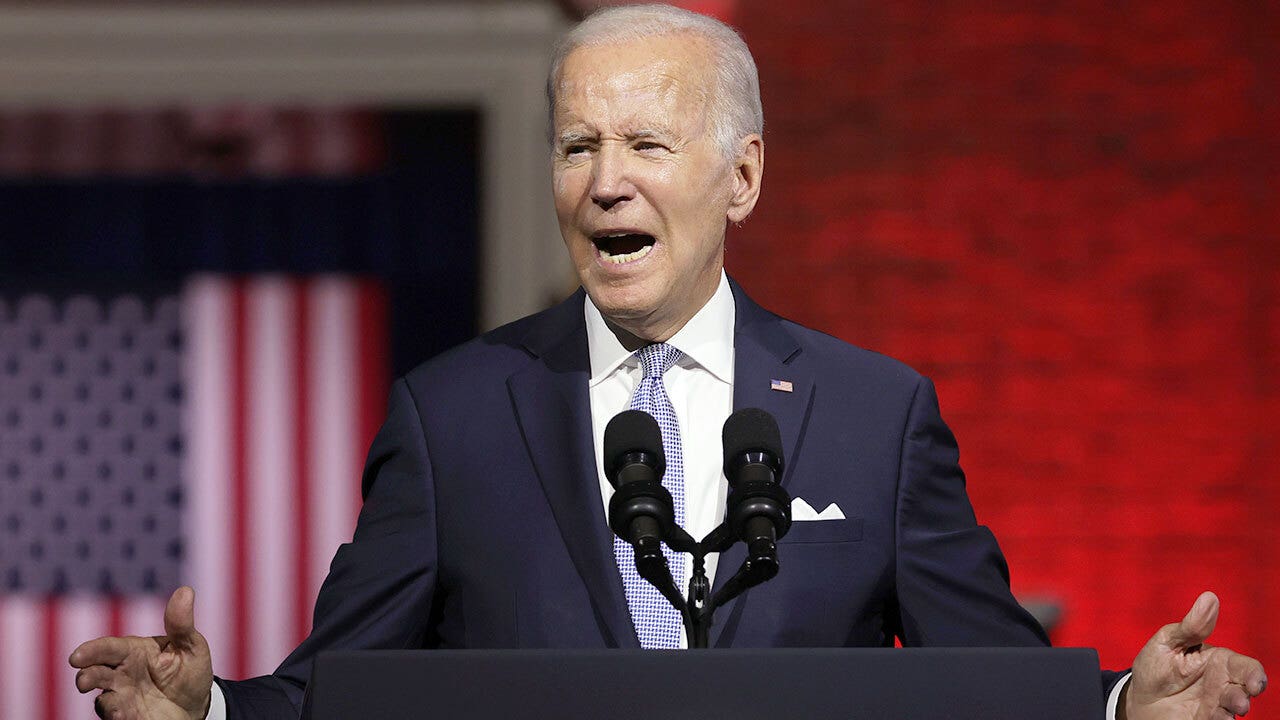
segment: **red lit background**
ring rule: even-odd
[[[1049,2],[943,3],[906,0],[892,3],[814,1],[716,3],[710,9],[740,27],[758,59],[766,113],[767,167],[764,194],[754,216],[729,236],[729,270],[766,306],[847,340],[902,359],[936,380],[944,413],[958,437],[978,517],[1001,538],[1019,597],[1056,599],[1066,613],[1054,634],[1056,644],[1096,646],[1108,667],[1124,667],[1159,625],[1180,619],[1201,589],[1214,589],[1224,604],[1214,641],[1278,663],[1280,588],[1273,571],[1280,542],[1271,520],[1279,509],[1280,325],[1280,141],[1280,8],[1268,2]]]

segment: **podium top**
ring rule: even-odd
[[[667,718],[765,720],[801,717],[810,720],[871,718],[901,720],[997,720],[1034,717],[1038,720],[1078,720],[1104,717],[1098,659],[1093,649],[1009,648],[914,648],[910,649],[608,650],[449,650],[322,652],[315,663],[303,717],[315,720],[428,717],[490,719],[518,717],[527,719],[660,720]]]

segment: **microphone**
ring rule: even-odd
[[[777,573],[776,540],[784,537],[791,527],[790,496],[778,483],[784,464],[780,433],[775,419],[766,411],[749,407],[733,413],[725,423],[722,434],[724,449],[724,472],[730,484],[726,519],[736,536],[747,544],[750,558],[773,566],[772,572]]]
[[[662,557],[660,545],[675,524],[674,504],[669,491],[660,484],[665,470],[665,459],[660,428],[653,417],[643,411],[627,410],[611,419],[605,430],[603,448],[606,477],[616,490],[609,504],[609,525],[613,532],[636,547],[638,564],[643,554],[655,560]]]

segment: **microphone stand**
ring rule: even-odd
[[[681,614],[691,648],[707,648],[709,631],[713,621],[714,611],[745,591],[774,577],[779,569],[776,541],[754,542],[748,549],[748,555],[736,573],[713,596],[705,568],[705,556],[713,552],[722,553],[738,541],[729,523],[725,520],[701,541],[696,541],[682,528],[675,526],[670,529],[667,545],[674,551],[691,553],[692,567],[687,599],[681,597],[657,541],[641,544],[649,547],[637,547],[635,552],[637,573],[656,587],[660,592]]]

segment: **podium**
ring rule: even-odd
[[[1007,648],[878,649],[725,649],[669,651],[617,650],[450,650],[325,652],[316,659],[302,716],[311,720],[398,718],[597,720],[731,719],[736,720],[1007,720],[1091,720],[1104,717],[1098,658],[1093,649]]]

